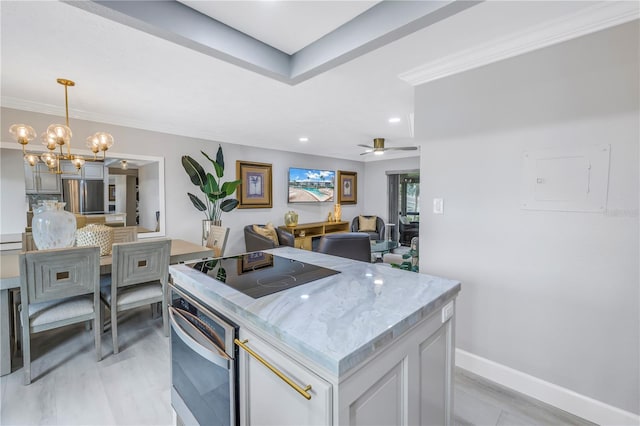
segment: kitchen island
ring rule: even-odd
[[[278,256],[331,269],[340,273],[255,299],[185,265],[173,265],[170,270],[174,286],[188,293],[203,304],[225,316],[239,326],[239,342],[243,344],[238,353],[239,377],[239,406],[240,424],[444,424],[453,424],[454,303],[461,286],[457,281],[395,269],[383,264],[373,264],[285,247],[265,251]],[[265,367],[264,360],[299,386],[297,391]],[[258,361],[245,347],[263,358]]]

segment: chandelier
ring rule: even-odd
[[[86,144],[94,154],[93,159],[86,159],[82,156],[71,153],[71,142],[72,132],[69,126],[68,99],[68,87],[75,86],[75,82],[67,79],[58,78],[57,82],[64,86],[65,96],[65,102],[66,124],[51,124],[41,136],[42,143],[49,151],[39,155],[26,151],[26,145],[38,136],[33,127],[25,124],[13,124],[9,130],[12,136],[22,147],[25,162],[31,166],[35,166],[40,161],[46,164],[50,172],[58,174],[62,173],[60,165],[60,160],[69,160],[79,171],[86,161],[103,161],[106,156],[106,152],[114,143],[113,137],[110,133],[98,132],[88,138]],[[103,152],[102,159],[98,159],[98,152]],[[66,154],[62,148],[66,144]]]

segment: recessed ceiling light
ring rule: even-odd
[[[401,118],[397,117],[392,117],[388,119],[389,123],[399,123],[401,120]]]
[[[300,137],[299,140],[301,142],[308,142],[309,139],[306,137]]]

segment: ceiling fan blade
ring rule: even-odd
[[[407,151],[412,150],[416,150],[419,148],[417,147],[387,147],[389,148],[385,148],[385,150],[403,150]]]
[[[358,144],[357,146],[363,147],[365,148],[372,149],[375,147],[371,146],[362,144]]]
[[[366,155],[371,153],[374,152],[370,150],[368,151],[366,151],[359,154],[361,155]]]

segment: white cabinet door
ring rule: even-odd
[[[451,424],[452,422],[447,414],[448,405],[451,392],[447,371],[449,366],[447,340],[447,334],[448,328],[444,325],[433,335],[427,340],[421,344],[419,348],[420,360],[420,423],[426,425],[438,425]]]
[[[24,164],[25,184],[25,189],[27,194],[32,193],[37,193],[37,177],[38,173],[36,167],[37,166],[30,166],[26,163]]]
[[[37,165],[39,174],[38,179],[38,192],[42,193],[61,194],[61,182],[60,177],[58,174],[50,172],[45,164],[39,163]]]
[[[90,163],[87,161],[83,167],[83,176],[85,179],[100,180],[104,179],[104,166],[102,162]]]
[[[34,167],[30,166],[25,163],[24,167],[25,175],[25,189],[26,193],[61,194],[61,183],[60,176],[54,173],[50,173],[46,165],[42,163],[37,163]]]
[[[82,176],[82,170],[78,170],[70,161],[60,161],[60,168],[62,172],[62,178],[73,178],[80,179]]]
[[[274,347],[241,328],[240,333],[240,340],[247,340],[245,345],[303,389],[311,384],[311,388],[308,392],[312,398],[308,400],[259,361],[242,348],[239,348],[240,387],[239,391],[240,417],[242,425],[272,425],[276,426],[323,425],[330,425],[332,421],[332,388],[330,384]]]

